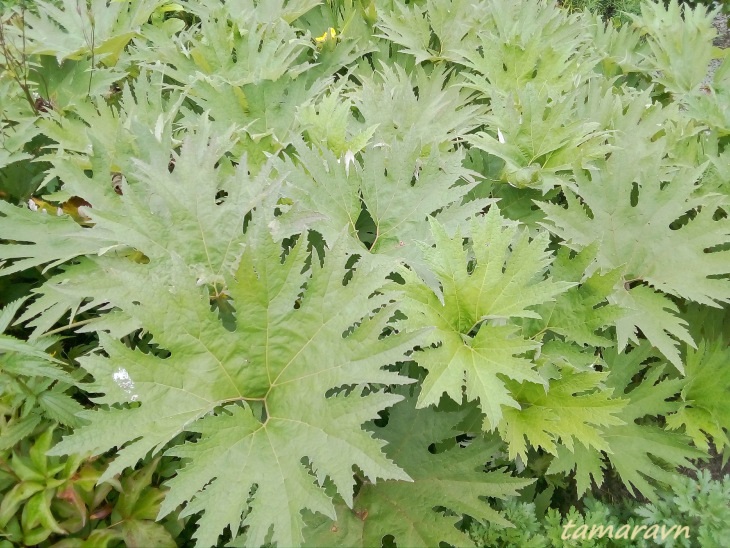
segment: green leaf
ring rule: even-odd
[[[670,299],[646,286],[638,286],[627,291],[619,290],[615,296],[616,303],[631,311],[616,321],[616,330],[619,348],[625,348],[629,340],[637,345],[641,343],[640,334],[644,335],[680,372],[684,374],[684,365],[677,347],[679,341],[684,342],[691,346],[696,345],[688,331],[686,322],[678,316],[679,311],[676,305]]]
[[[4,121],[0,122],[0,167],[5,173],[9,173],[8,166],[15,164],[19,167],[24,164],[24,160],[30,159],[34,156],[26,151],[26,146],[40,131],[36,124],[34,118],[18,119],[14,125]],[[10,177],[2,176],[2,192],[8,192],[16,198],[27,199],[29,194],[36,189],[30,184],[34,181],[13,181]]]
[[[634,25],[641,30],[652,53],[646,56],[647,65],[659,75],[654,80],[663,85],[669,92],[677,94],[689,92],[701,84],[707,75],[706,68],[713,57],[712,40],[716,33],[713,27],[713,12],[699,2],[692,7],[688,4],[672,0],[665,4],[641,3],[641,16],[634,16]]]
[[[30,78],[37,79],[38,89],[42,91],[42,95],[53,105],[54,111],[61,112],[82,108],[87,96],[98,97],[109,97],[112,85],[126,77],[126,73],[114,67],[95,66],[92,71],[92,61],[83,59],[76,61],[68,59],[59,63],[57,59],[47,56],[42,56],[37,71],[31,72]]]
[[[144,515],[148,510],[146,504],[142,504],[143,515],[138,515],[136,512],[140,497],[145,491],[157,492],[152,486],[152,478],[161,459],[157,458],[152,460],[139,470],[137,470],[121,479],[121,492],[119,500],[114,507],[115,512],[118,512],[123,519],[154,519],[154,516],[148,517]],[[155,512],[155,515],[159,509],[159,506]]]
[[[405,56],[395,58],[391,56],[378,65],[376,71],[368,64],[364,70],[357,70],[356,75],[363,83],[349,95],[366,126],[377,126],[373,139],[374,145],[391,145],[399,141],[409,142],[420,141],[424,146],[424,156],[430,152],[430,147],[436,147],[442,152],[453,151],[456,143],[480,125],[480,114],[484,114],[484,107],[470,100],[471,93],[463,88],[464,81],[461,76],[449,71],[448,67],[440,65],[430,67],[418,66],[408,69],[406,63],[398,61],[411,60]]]
[[[282,233],[310,228],[321,233],[326,242],[330,242],[345,228],[354,237],[365,212],[372,222],[369,252],[398,257],[405,256],[418,263],[421,259],[417,242],[431,240],[427,219],[432,215],[441,220],[453,231],[475,216],[490,200],[479,199],[463,205],[463,200],[476,184],[473,172],[462,167],[463,154],[459,152],[440,153],[435,147],[426,153],[423,141],[409,134],[407,140],[369,146],[363,155],[364,161],[362,167],[354,156],[338,158],[329,150],[309,147],[296,140],[297,162],[290,158],[278,167],[279,172],[288,174],[284,193],[295,202],[290,212],[277,219],[278,230]]]
[[[46,454],[52,444],[52,441],[54,428],[47,429],[35,439],[33,445],[28,452],[28,454],[36,470],[37,470],[45,476],[48,476],[48,463]]]
[[[22,481],[27,482],[45,481],[46,479],[45,463],[37,463],[25,455],[19,452],[14,452],[10,464],[14,474],[17,477]]]
[[[687,349],[686,383],[682,390],[682,398],[685,403],[678,412],[667,417],[667,425],[674,430],[683,427],[685,431],[699,448],[708,451],[708,439],[712,441],[720,452],[723,445],[730,445],[727,432],[730,431],[730,399],[727,397],[730,389],[730,351],[722,340],[712,341],[701,341],[697,350]]]
[[[609,462],[629,490],[634,490],[651,500],[657,500],[656,483],[671,484],[674,480],[674,471],[679,466],[693,468],[690,460],[705,457],[704,453],[691,447],[687,436],[671,432],[646,421],[647,416],[661,416],[678,409],[681,402],[671,401],[682,388],[685,380],[664,378],[664,365],[656,366],[650,365],[641,383],[633,385],[632,380],[645,366],[646,361],[655,354],[647,342],[627,353],[620,353],[614,349],[605,350],[605,358],[610,371],[606,384],[627,400],[626,405],[615,415],[622,423],[607,425],[603,428],[602,437],[609,450],[603,449]],[[589,488],[591,476],[599,488],[603,482],[602,455],[577,444],[573,454],[563,450],[558,451],[558,458],[550,466],[548,473],[575,470],[579,488],[579,496]]]
[[[126,547],[131,548],[143,548],[151,546],[162,548],[175,548],[177,544],[169,532],[162,525],[152,521],[132,520],[126,520],[120,525],[121,535]]]
[[[402,52],[415,56],[416,63],[420,64],[425,61],[437,60],[437,52],[430,49],[431,35],[431,30],[427,16],[428,10],[426,6],[407,5],[395,4],[397,12],[381,14],[381,21],[378,26],[383,33],[381,37],[386,38],[402,46]]]
[[[564,239],[571,248],[582,249],[595,242],[600,242],[597,258],[599,267],[604,270],[621,269],[626,282],[642,281],[660,292],[711,306],[730,302],[730,281],[721,277],[730,271],[730,252],[721,247],[729,241],[729,220],[725,218],[713,219],[715,206],[694,194],[695,182],[702,171],[696,168],[669,169],[658,166],[658,174],[641,161],[658,162],[649,157],[632,159],[616,154],[591,173],[576,172],[577,198],[567,193],[567,208],[545,203],[539,205],[546,212],[550,229]],[[638,341],[638,329],[682,372],[682,365],[677,348],[678,340],[693,344],[683,322],[675,318],[676,306],[662,295],[645,286],[639,286],[627,291],[620,288],[614,295],[615,303],[634,312],[617,322],[619,346],[624,348],[628,340]]]
[[[111,542],[124,539],[123,532],[113,529],[94,529],[86,539],[74,538],[66,538],[56,543],[54,548],[107,548]]]
[[[345,158],[346,162],[351,160],[346,156],[359,153],[369,142],[377,126],[363,127],[363,124],[357,123],[351,114],[353,105],[350,99],[341,99],[338,93],[331,93],[315,105],[308,105],[300,111],[299,118],[312,143],[324,144],[339,158]]]
[[[54,490],[46,490],[35,493],[29,500],[24,503],[21,520],[21,524],[26,534],[33,529],[39,526],[50,534],[51,532],[63,535],[67,533],[57,522],[52,514],[50,507],[54,494]]]
[[[13,517],[23,503],[35,494],[41,492],[45,489],[45,485],[35,481],[19,481],[14,487],[4,494],[2,502],[0,502],[0,527],[4,528]]]
[[[483,97],[491,99],[501,96],[507,96],[528,86],[559,91],[569,91],[590,76],[597,59],[586,46],[591,43],[590,31],[593,25],[575,15],[567,17],[561,5],[535,0],[522,1],[518,3],[507,0],[490,0],[489,9],[481,10],[468,9],[470,32],[462,47],[452,53],[452,58],[469,69],[465,75],[470,87],[478,90]],[[452,8],[444,16],[444,25],[449,24],[456,10]]]
[[[549,330],[581,345],[608,346],[613,344],[612,339],[595,333],[617,323],[627,313],[618,306],[608,302],[620,278],[620,269],[601,274],[598,270],[589,275],[589,270],[593,268],[595,255],[598,246],[594,244],[572,257],[569,249],[564,247],[559,250],[551,271],[552,277],[563,281],[580,284],[557,296],[554,302],[543,304],[537,309],[543,320],[528,320],[531,330],[542,331]]]
[[[259,225],[247,231],[247,248],[234,275],[226,275],[226,293],[236,311],[234,331],[228,331],[210,308],[208,292],[197,286],[195,274],[177,264],[168,273],[144,264],[114,270],[110,261],[104,268],[120,289],[111,302],[133,315],[170,355],[165,358],[132,350],[102,334],[100,340],[104,353],[81,358],[81,365],[96,378],[90,390],[106,394],[97,402],[130,405],[81,413],[91,423],[78,429],[53,449],[53,454],[89,451],[98,454],[115,446],[122,447],[101,481],[137,462],[150,451],[156,453],[182,430],[201,433],[200,441],[171,448],[168,452],[189,462],[168,484],[170,489],[160,512],[164,516],[188,500],[188,514],[216,507],[203,513],[196,537],[202,545],[211,545],[226,526],[237,532],[243,518],[250,544],[263,544],[273,526],[273,540],[287,546],[301,543],[302,509],[334,515],[330,499],[319,486],[329,476],[345,501],[352,503],[352,465],[358,465],[368,477],[407,478],[404,473],[380,452],[381,444],[359,429],[361,424],[401,397],[380,393],[362,394],[362,386],[337,395],[328,392],[344,385],[404,383],[409,380],[379,368],[399,360],[416,342],[411,333],[377,339],[387,323],[394,294],[373,294],[384,282],[383,275],[359,269],[345,286],[347,254],[341,245],[329,251],[323,269],[315,260],[311,275],[305,267],[308,255],[303,237],[281,262],[281,246]]]
[[[528,486],[532,481],[510,477],[506,472],[482,472],[485,461],[498,450],[500,443],[478,437],[464,445],[456,444],[451,448],[434,454],[429,449],[431,444],[454,439],[459,432],[455,428],[465,415],[464,411],[453,413],[437,411],[432,408],[416,410],[414,397],[397,404],[388,411],[388,425],[382,428],[372,427],[378,437],[387,441],[386,455],[398,462],[414,481],[392,480],[361,485],[352,510],[342,505],[337,506],[337,520],[320,520],[308,530],[306,546],[380,546],[385,535],[392,535],[398,546],[438,546],[441,541],[457,546],[469,545],[469,538],[456,526],[463,514],[504,526],[512,526],[502,515],[489,507],[480,497],[507,499],[516,495],[518,489]],[[445,515],[442,508],[450,510]]]
[[[659,427],[632,423],[606,432],[605,436],[613,452],[609,457],[610,464],[615,468],[626,487],[637,491],[653,502],[657,500],[656,488],[651,483],[659,482],[670,486],[675,480],[677,467],[694,468],[691,460],[706,457],[705,453],[692,448],[688,443],[688,437],[671,433]],[[658,465],[657,460],[663,465]]]
[[[49,262],[54,265],[80,255],[97,255],[146,261],[180,261],[197,274],[197,280],[204,285],[222,283],[223,275],[237,264],[244,247],[242,228],[246,214],[254,207],[275,198],[279,181],[271,176],[271,166],[264,168],[256,175],[250,175],[244,158],[234,169],[220,160],[230,151],[233,131],[214,137],[212,124],[204,117],[196,129],[188,134],[176,159],[176,172],[168,171],[172,136],[171,120],[160,117],[159,139],[139,120],[137,102],[129,96],[125,104],[134,120],[129,131],[118,128],[125,138],[134,140],[139,150],[132,155],[128,150],[124,155],[123,167],[127,174],[122,184],[122,196],[117,195],[111,187],[111,156],[117,154],[114,144],[96,143],[100,154],[92,158],[94,176],[91,185],[82,167],[70,161],[56,163],[56,171],[72,182],[66,185],[70,192],[88,197],[94,207],[84,208],[93,226],[83,227],[67,216],[56,217],[19,209],[0,201],[0,209],[8,212],[9,217],[0,217],[0,229],[5,237],[23,242],[6,245],[0,251],[1,258],[20,258],[2,272],[9,273]],[[21,318],[27,320],[41,313],[46,313],[34,323],[39,333],[49,328],[69,310],[73,311],[90,297],[93,304],[87,304],[86,309],[105,303],[108,292],[115,290],[94,262],[83,261],[57,277],[39,291],[41,296]],[[138,103],[143,104],[143,92],[154,85],[151,81],[138,94]],[[82,272],[85,279],[84,283],[73,283]],[[154,104],[161,99],[148,96],[144,99]],[[60,239],[49,237],[49,231]],[[239,184],[242,179],[250,184]]]
[[[60,62],[66,59],[80,59],[92,53],[108,65],[114,65],[127,44],[163,0],[145,0],[132,2],[124,0],[108,3],[104,0],[92,0],[91,5],[84,4],[84,9],[74,0],[63,0],[61,8],[53,3],[39,0],[37,13],[25,11],[25,37],[28,42],[28,51],[35,54],[55,56]]]
[[[512,394],[522,409],[506,409],[498,430],[509,446],[509,455],[511,459],[518,457],[526,463],[528,445],[541,448],[550,453],[556,454],[558,441],[573,452],[576,440],[591,450],[606,451],[610,448],[604,438],[605,427],[624,424],[619,413],[626,404],[623,400],[611,397],[613,391],[600,387],[607,375],[599,372],[574,372],[572,368],[563,367],[560,378],[551,380],[547,389],[541,384],[525,383],[521,385],[511,382]]]
[[[430,343],[437,346],[414,355],[414,359],[428,371],[418,403],[419,407],[437,403],[444,392],[455,401],[460,402],[465,384],[467,401],[478,400],[482,410],[486,415],[485,428],[495,427],[501,419],[503,406],[520,407],[505,386],[502,378],[543,383],[531,360],[519,356],[538,348],[540,344],[521,338],[515,325],[505,324],[505,320],[522,317],[539,318],[530,308],[550,300],[573,284],[543,280],[543,271],[550,264],[551,256],[546,250],[547,236],[545,232],[530,242],[527,232],[507,224],[493,205],[483,222],[472,221],[472,230],[474,261],[470,261],[459,233],[451,239],[437,221],[431,221],[436,247],[424,249],[425,261],[442,287],[442,294],[436,293],[411,272],[403,272],[407,299],[402,308],[408,319],[405,324],[416,327],[434,326]]]
[[[599,123],[576,115],[579,104],[585,100],[577,93],[553,96],[543,86],[537,87],[529,84],[513,95],[492,98],[491,112],[484,118],[491,131],[483,131],[469,137],[468,141],[477,148],[504,160],[505,164],[500,177],[502,181],[520,189],[531,188],[541,189],[544,194],[554,187],[564,185],[567,179],[560,175],[576,167],[589,168],[593,160],[604,157],[612,148],[606,144],[607,131],[601,131]],[[590,88],[584,87],[582,92],[587,93]]]
[[[38,395],[37,402],[47,417],[59,423],[71,426],[78,426],[79,422],[76,415],[84,409],[79,403],[70,396],[57,389],[53,389],[45,391]]]
[[[41,414],[33,413],[14,421],[3,424],[2,434],[0,436],[0,450],[4,450],[12,448],[17,443],[31,435],[35,429],[40,423],[42,419]]]

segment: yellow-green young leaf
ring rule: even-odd
[[[32,463],[37,470],[47,477],[48,475],[48,463],[46,455],[47,451],[50,449],[52,442],[54,428],[48,428],[37,438],[28,453]]]
[[[430,337],[433,347],[414,354],[413,358],[428,371],[418,403],[419,407],[437,403],[444,392],[456,402],[461,402],[464,389],[467,400],[477,400],[486,417],[485,428],[494,428],[502,417],[502,406],[520,407],[503,383],[505,379],[544,383],[530,359],[521,356],[539,348],[539,344],[521,337],[517,326],[508,324],[511,318],[540,318],[531,308],[554,298],[574,284],[544,279],[544,271],[553,257],[547,250],[547,233],[530,240],[527,233],[504,220],[494,205],[485,218],[472,221],[473,261],[464,248],[461,235],[449,238],[444,229],[436,220],[431,223],[435,248],[423,248],[425,262],[442,289],[437,293],[410,271],[404,271],[406,301],[400,306],[408,318],[403,324],[418,327],[433,327]]]
[[[60,541],[55,544],[55,548],[107,548],[109,544],[124,539],[122,531],[115,529],[104,528],[106,529],[94,529],[85,539],[71,538],[67,538]]]
[[[38,545],[44,541],[52,534],[51,530],[42,526],[36,528],[28,531],[24,531],[22,543],[25,546],[33,546]]]
[[[359,153],[369,142],[377,126],[371,126],[366,128],[363,124],[356,121],[352,114],[352,101],[342,97],[339,92],[330,94],[321,99],[316,105],[308,105],[299,112],[299,119],[302,125],[306,130],[311,142],[317,144],[325,144],[342,162],[354,161],[347,158],[347,154],[353,155]]]
[[[0,435],[0,450],[4,450],[9,449],[22,440],[30,436],[41,422],[42,418],[40,414],[33,413],[19,419],[6,422],[3,425],[2,435]]]
[[[14,452],[10,461],[10,465],[13,471],[13,475],[22,481],[27,482],[44,481],[46,478],[41,466],[37,466],[34,462],[24,455],[20,454]]]
[[[413,481],[389,480],[375,484],[368,482],[361,486],[351,509],[342,504],[338,505],[336,519],[312,519],[306,535],[308,547],[334,546],[366,547],[381,546],[384,536],[392,535],[398,546],[419,547],[433,547],[444,541],[455,546],[469,545],[469,539],[456,525],[463,515],[508,527],[512,525],[481,497],[506,499],[517,495],[517,491],[533,481],[515,478],[504,472],[484,472],[483,467],[496,453],[502,444],[479,436],[463,446],[454,440],[460,432],[455,428],[467,413],[437,411],[432,408],[416,410],[414,396],[389,408],[387,425],[381,428],[370,426],[376,436],[389,444],[385,448],[386,455],[398,462],[411,477]],[[450,440],[450,448],[433,453],[428,448],[433,444]],[[446,507],[450,512],[446,514],[436,507]]]
[[[63,535],[69,534],[58,523],[52,514],[50,506],[55,494],[54,490],[50,489],[46,489],[33,495],[29,500],[24,503],[21,518],[21,524],[26,533],[39,526],[50,533],[52,532]]]
[[[608,375],[598,372],[576,372],[570,367],[563,367],[560,378],[551,380],[546,390],[543,385],[531,383],[517,385],[513,381],[509,383],[513,395],[523,409],[507,409],[499,426],[500,433],[508,444],[510,458],[520,457],[524,463],[527,459],[527,447],[539,447],[552,454],[556,454],[558,444],[563,444],[572,452],[575,440],[594,451],[610,451],[609,447],[604,438],[605,427],[624,423],[619,414],[626,404],[623,400],[611,398],[611,390],[602,389],[601,384]]]
[[[680,466],[692,468],[690,460],[705,457],[703,452],[691,447],[688,437],[642,421],[645,417],[665,415],[678,409],[682,404],[677,401],[672,401],[685,383],[685,379],[668,379],[665,374],[666,364],[656,365],[650,363],[640,384],[632,385],[632,378],[646,367],[647,360],[656,357],[656,353],[647,342],[627,353],[619,353],[615,348],[604,350],[604,357],[609,371],[606,386],[622,397],[625,404],[615,415],[622,422],[602,426],[601,434],[605,444],[602,448],[604,455],[592,448],[577,443],[573,452],[561,447],[558,448],[557,457],[549,467],[548,473],[568,472],[575,469],[580,494],[585,493],[590,486],[591,477],[598,487],[602,485],[604,477],[601,467],[607,468],[604,458],[615,470],[627,489],[636,491],[651,500],[656,500],[656,483],[672,484],[674,475],[673,470]]]
[[[55,454],[87,452],[98,454],[117,446],[117,457],[104,474],[102,481],[134,464],[150,452],[157,453],[182,431],[199,432],[200,440],[173,447],[166,453],[185,459],[186,464],[168,484],[169,491],[159,513],[162,517],[187,502],[186,514],[203,513],[195,536],[201,546],[213,545],[226,527],[235,535],[243,524],[248,544],[259,546],[269,537],[284,547],[301,544],[304,508],[334,517],[334,506],[321,485],[328,477],[345,503],[352,504],[354,465],[373,481],[377,478],[410,479],[381,452],[382,443],[360,429],[361,424],[376,417],[378,412],[402,397],[365,388],[368,383],[397,384],[411,381],[381,367],[402,360],[418,341],[418,334],[406,333],[382,336],[398,293],[378,293],[387,273],[360,267],[344,286],[349,256],[342,241],[328,250],[323,268],[307,251],[306,238],[302,236],[282,261],[282,244],[272,239],[265,227],[269,217],[252,221],[245,236],[246,250],[236,271],[225,276],[222,301],[228,302],[227,312],[211,310],[209,292],[181,262],[138,264],[108,260],[99,262],[117,290],[109,292],[109,301],[136,319],[160,350],[136,351],[100,333],[101,351],[79,360],[94,379],[88,390],[105,395],[95,400],[110,407],[82,413],[91,423],[76,430],[51,451]]]

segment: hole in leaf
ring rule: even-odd
[[[633,182],[635,183],[632,183],[632,187],[630,195],[630,203],[632,207],[636,207],[638,203],[639,195],[639,186],[637,182]]]
[[[381,548],[397,548],[397,546],[395,542],[395,537],[392,535],[387,535],[382,538]]]
[[[343,286],[347,285],[354,275],[356,269],[356,265],[361,258],[360,254],[352,254],[348,259],[345,265],[346,271],[343,280]]]

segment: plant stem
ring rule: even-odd
[[[96,320],[96,318],[92,318],[83,320],[69,324],[69,325],[64,326],[48,331],[41,336],[47,336],[62,332],[66,330],[71,329],[85,325],[90,323]]]

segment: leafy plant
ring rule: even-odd
[[[694,533],[694,539],[688,542],[686,537],[679,537],[678,542],[671,538],[663,545],[668,546],[721,546],[728,534],[728,507],[726,502],[730,497],[730,476],[726,476],[720,480],[713,480],[708,471],[701,471],[696,479],[685,477],[681,479],[671,492],[664,492],[658,504],[648,504],[635,509],[635,514],[641,517],[644,524],[651,525],[662,522],[668,526],[675,525],[689,526]],[[682,515],[682,524],[677,523],[677,515]]]
[[[640,11],[641,2],[637,0],[570,0],[562,2],[562,6],[570,10],[587,10],[599,14],[602,18],[624,24],[630,21],[630,17],[639,13]]]
[[[642,504],[635,501],[625,501],[614,505],[591,497],[585,499],[581,512],[572,507],[564,516],[551,507],[541,514],[536,502],[519,502],[516,498],[500,504],[508,518],[520,527],[507,528],[495,523],[483,524],[474,520],[469,527],[469,534],[478,546],[543,548],[553,546],[612,546],[624,542],[615,535],[622,527],[629,526],[631,531],[639,530],[639,534],[631,540],[632,546],[722,546],[727,536],[727,501],[730,495],[727,491],[728,476],[721,480],[713,480],[707,471],[702,471],[696,479],[685,476],[679,478],[672,492],[663,491],[657,504]],[[645,532],[654,525],[663,525],[668,530],[675,529],[663,538],[661,533],[644,538]],[[674,535],[676,528],[686,526],[691,532],[691,539],[686,534]],[[582,526],[587,526],[587,535],[582,534]],[[596,530],[592,538],[588,538],[591,530]]]
[[[99,483],[105,461],[77,456],[72,458],[48,457],[44,455],[58,437],[54,427],[50,426],[37,435],[32,446],[25,441],[0,462],[0,491],[4,493],[0,509],[0,530],[4,539],[1,545],[51,546],[51,539],[66,538],[52,544],[56,548],[87,546],[145,546],[152,542],[156,546],[177,546],[171,532],[180,535],[182,529],[174,519],[161,524],[155,521],[165,492],[152,484],[152,475],[158,471],[159,459],[149,462],[139,470]]]
[[[12,469],[35,459],[40,476],[9,475],[4,518],[11,537],[68,546],[133,545],[434,545],[500,537],[470,529],[471,522],[506,528],[533,510],[514,504],[539,489],[565,510],[594,489],[659,502],[666,486],[707,457],[709,448],[729,448],[726,406],[730,249],[727,96],[727,59],[705,89],[703,65],[713,57],[712,11],[647,3],[621,27],[540,0],[292,1],[63,2],[10,11],[3,20],[3,70],[1,74],[4,201],[0,201],[0,275],[23,284],[2,286],[4,416],[0,445]],[[552,543],[565,518],[554,509],[547,513]],[[64,438],[56,443],[42,428],[62,422]],[[33,493],[15,485],[38,480]]]

